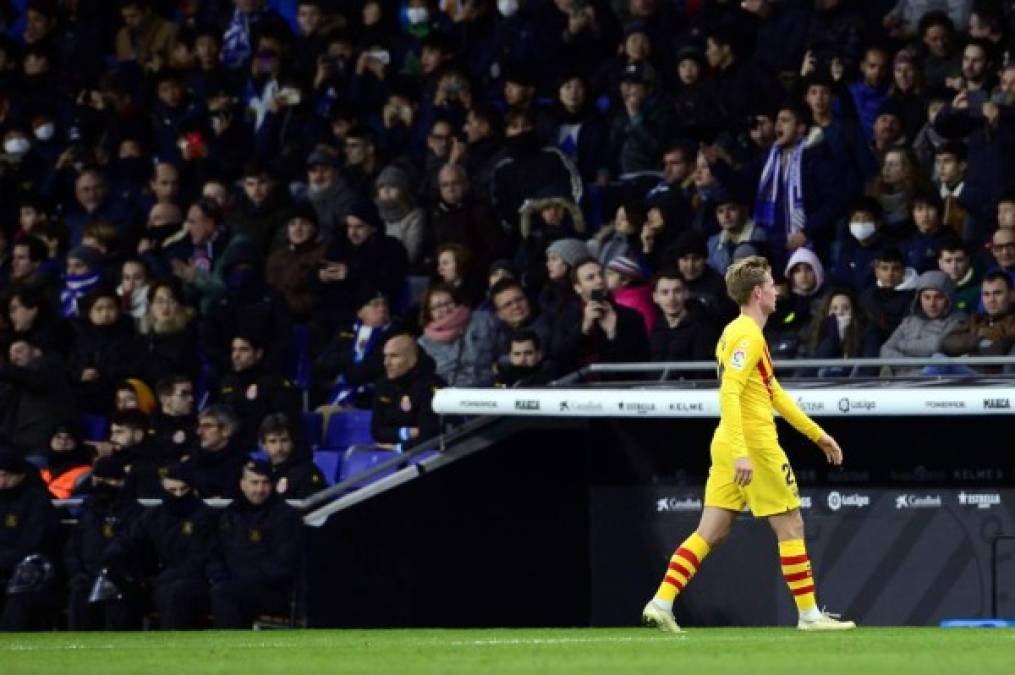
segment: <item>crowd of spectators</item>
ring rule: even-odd
[[[318,487],[298,420],[303,409],[372,408],[374,440],[383,448],[403,449],[437,430],[428,399],[437,386],[521,386],[544,383],[592,362],[710,360],[719,331],[738,311],[725,294],[723,272],[743,255],[764,254],[775,268],[781,297],[766,330],[774,358],[1009,354],[1013,346],[1015,255],[1015,3],[987,0],[393,0],[0,0],[0,441],[41,469],[53,497],[87,492],[92,461],[119,458],[134,495],[159,495],[167,468],[185,457],[200,496],[236,496],[245,456],[269,435],[286,435],[289,449],[269,455],[272,481],[287,496],[304,496]],[[76,425],[84,414],[110,419],[109,439],[83,445]],[[849,369],[824,369],[799,375],[850,375]]]

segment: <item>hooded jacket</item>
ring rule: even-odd
[[[965,313],[954,308],[954,284],[943,271],[929,271],[921,275],[917,281],[910,313],[900,324],[881,348],[880,353],[881,357],[893,358],[898,357],[927,357],[941,351],[944,337],[964,327],[968,319]],[[923,311],[920,301],[921,292],[929,289],[941,291],[947,299],[946,307],[942,315],[934,319],[929,318]],[[896,372],[909,373],[919,372],[920,368],[895,370]]]

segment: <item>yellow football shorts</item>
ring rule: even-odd
[[[751,483],[744,488],[734,483],[734,463],[731,454],[720,446],[712,445],[712,462],[706,484],[704,505],[740,512],[747,505],[754,516],[759,518],[788,512],[800,507],[799,489],[792,468],[784,451],[780,447],[748,450],[754,471]]]

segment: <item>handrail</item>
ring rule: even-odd
[[[813,368],[871,367],[894,366],[907,367],[932,365],[982,366],[1015,365],[1015,356],[967,356],[949,357],[939,356],[937,357],[896,357],[817,359],[780,359],[773,362],[774,367],[788,369]],[[685,361],[681,362],[598,363],[594,363],[584,367],[578,373],[603,373],[650,372],[667,370],[678,371],[691,371],[714,370],[716,366],[715,361]]]

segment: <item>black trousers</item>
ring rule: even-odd
[[[68,605],[68,629],[77,631],[96,630],[138,630],[142,627],[143,605],[143,596],[140,590],[132,585],[125,585],[121,589],[124,594],[124,600],[95,603],[89,603],[88,599],[94,582],[94,577],[80,576],[71,580],[69,588]]]
[[[152,597],[155,607],[160,614],[160,627],[166,630],[177,630],[197,628],[204,624],[208,608],[208,589],[206,581],[200,578],[185,577],[166,580],[155,579]]]
[[[215,628],[251,628],[254,620],[260,614],[289,614],[292,592],[290,587],[280,588],[269,586],[256,580],[231,579],[215,584],[211,590],[212,611]]]

